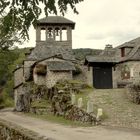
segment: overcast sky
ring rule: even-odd
[[[76,22],[76,27],[74,31],[73,32],[73,48],[89,48],[104,49],[105,45],[108,44],[112,44],[113,46],[114,47],[123,43],[130,40],[140,36],[140,0],[83,0],[85,1],[76,6],[79,12],[79,15],[74,14],[70,11],[69,10],[65,17],[75,22]],[[35,32],[33,28],[31,28],[30,33],[30,40],[29,42],[24,44],[23,47],[30,46],[35,46]],[[41,19],[43,16],[45,15],[41,15]]]

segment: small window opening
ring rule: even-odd
[[[41,41],[45,41],[46,39],[46,32],[45,28],[41,28]]]
[[[48,33],[47,37],[49,38],[53,38],[53,32],[52,28],[48,28],[48,32],[46,33]]]
[[[125,48],[121,48],[121,57],[124,57],[125,55]]]
[[[59,28],[55,28],[55,39],[56,41],[60,41],[60,29]]]
[[[62,41],[67,41],[67,30],[68,29],[64,28],[62,30]]]

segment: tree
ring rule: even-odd
[[[81,2],[85,0],[0,0],[0,39],[0,48],[7,48],[12,45],[15,41],[20,41],[20,39],[28,40],[29,38],[28,34],[29,28],[31,25],[35,26],[38,19],[41,13],[43,12],[41,7],[43,4],[44,8],[44,10],[46,17],[50,13],[57,15],[58,11],[59,12],[63,15],[67,12],[69,6],[75,13],[79,14],[76,8],[76,4],[80,3]],[[9,41],[9,42],[7,41],[8,39]]]

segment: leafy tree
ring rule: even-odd
[[[0,44],[0,48],[8,48],[8,47],[13,45],[14,42],[22,41],[19,39],[25,39],[23,40],[29,39],[28,32],[30,26],[33,25],[35,26],[36,24],[37,19],[39,18],[40,14],[44,11],[47,17],[49,13],[51,13],[57,15],[58,11],[59,12],[63,15],[67,12],[69,6],[75,12],[73,13],[78,13],[77,9],[76,8],[76,4],[80,3],[81,2],[85,0],[0,0]],[[43,4],[44,9],[42,12],[42,6]]]

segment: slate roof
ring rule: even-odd
[[[123,58],[121,58],[119,62],[132,61],[140,61],[140,46],[137,46],[133,48],[129,55]]]
[[[109,48],[106,49],[99,54],[100,55],[92,56],[86,56],[86,61],[90,62],[88,63],[95,62],[101,62],[106,63],[104,62],[109,63],[115,63],[116,61],[115,56],[114,58],[116,51],[112,48],[107,49]]]
[[[117,61],[113,58],[102,56],[103,57],[98,56],[94,57],[95,56],[86,56],[86,61],[88,61],[89,63],[96,62],[100,62],[111,63],[115,62],[114,63]]]
[[[46,45],[43,46],[36,46],[29,56],[28,56],[26,60],[33,60],[37,61],[51,57],[56,55],[60,55],[61,54],[63,58],[63,59],[68,60],[74,61],[75,60],[72,50],[69,49],[68,51],[67,48],[59,46],[49,45],[46,46]]]
[[[138,45],[140,45],[140,37],[137,38],[132,40],[124,43],[116,47],[116,48],[129,47],[127,48],[136,47]]]
[[[54,71],[64,71],[75,70],[75,68],[73,64],[73,63],[66,61],[48,61],[47,64],[47,68],[48,66],[49,70]]]
[[[132,61],[137,60],[135,61],[140,61],[140,37],[137,38],[132,40],[128,42],[126,42],[121,45],[115,48],[118,49],[119,49],[123,47],[132,48],[132,49],[129,54],[124,57],[122,57],[117,61],[119,62]]]
[[[106,49],[101,52],[98,56],[87,56],[85,60],[87,64],[88,61],[90,63],[95,62],[102,63],[100,62],[109,63],[120,63],[128,61],[132,61],[137,60],[135,61],[140,61],[140,37],[137,38],[132,40],[128,42],[123,43],[122,45],[118,46],[115,48]],[[119,57],[117,51],[120,51],[121,47],[122,49],[123,47],[130,48],[132,49],[129,54],[124,57]]]
[[[37,24],[40,25],[48,25],[46,24],[51,25],[57,24],[58,26],[59,24],[64,25],[71,25],[74,30],[75,24],[76,23],[68,19],[61,16],[49,16],[44,18],[43,18],[37,21]]]

